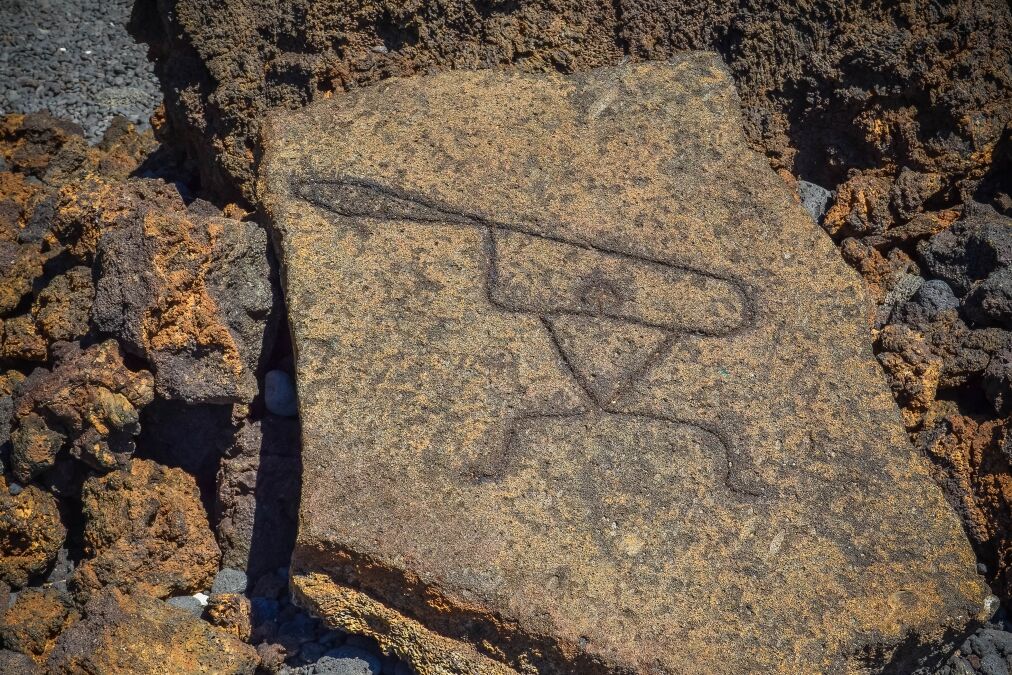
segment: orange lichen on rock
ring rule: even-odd
[[[127,595],[114,588],[107,588],[90,599],[84,609],[85,618],[73,625],[60,636],[46,663],[47,670],[54,675],[76,675],[80,673],[101,673],[105,675],[132,675],[138,673],[196,673],[216,675],[252,675],[259,662],[255,648],[183,611],[142,593]]]
[[[877,345],[880,350],[877,357],[884,370],[895,398],[900,405],[905,425],[909,429],[919,428],[922,417],[935,400],[944,361],[932,353],[922,338],[906,326],[890,324],[879,333]]]
[[[66,536],[66,529],[61,521],[56,498],[34,486],[28,486],[15,495],[9,493],[4,480],[0,492],[0,580],[15,588],[25,587],[33,577],[43,572],[55,558]]]
[[[35,588],[27,589],[19,594],[15,603],[0,615],[0,644],[9,649],[25,654],[38,664],[43,664],[55,645],[57,638],[63,631],[78,620],[80,616],[69,594],[51,587],[43,589]]]
[[[82,493],[83,508],[86,520],[84,535],[87,556],[75,573],[74,586],[85,593],[110,585],[161,597],[193,593],[208,588],[218,568],[220,552],[203,507],[195,479],[179,469],[165,467],[150,461],[134,459],[128,468],[86,481]]]
[[[40,371],[15,399],[11,435],[11,461],[13,473],[21,480],[28,481],[53,466],[60,451],[65,448],[75,457],[100,470],[109,470],[121,465],[134,449],[134,438],[139,432],[139,410],[152,401],[154,395],[152,375],[144,370],[133,371],[125,366],[121,350],[115,341],[110,340],[83,350],[74,343],[60,343],[53,372]]]
[[[889,178],[873,174],[858,174],[838,187],[835,201],[826,214],[822,226],[832,236],[864,236],[882,231],[891,220],[889,209],[889,192],[893,182]]]
[[[221,320],[220,310],[208,291],[207,277],[211,264],[211,255],[223,230],[220,220],[207,220],[205,228],[199,228],[189,219],[148,211],[143,218],[143,232],[146,239],[159,242],[159,247],[152,257],[152,273],[160,279],[159,293],[143,313],[141,324],[145,341],[153,351],[180,351],[191,349],[219,353],[224,365],[238,378],[243,366],[235,340]]]
[[[959,500],[960,511],[970,536],[979,544],[987,545],[995,551],[996,578],[995,591],[1006,596],[1012,594],[1012,482],[1012,471],[1008,449],[1012,441],[1006,420],[983,420],[960,414],[952,402],[940,401],[934,405],[926,418],[923,445],[944,470],[944,479],[952,496]]]
[[[249,599],[238,593],[224,593],[211,596],[209,600],[205,611],[210,623],[241,640],[245,641],[249,640],[251,632],[251,605]]]

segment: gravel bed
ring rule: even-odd
[[[91,142],[98,140],[114,115],[122,115],[143,127],[162,97],[151,64],[146,57],[146,46],[134,42],[124,29],[133,4],[132,0],[0,0],[0,114],[45,111],[80,124]]]

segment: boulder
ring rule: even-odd
[[[140,432],[139,411],[154,398],[152,375],[144,370],[131,370],[124,362],[124,355],[115,340],[109,340],[84,349],[75,343],[57,343],[55,366],[51,372],[40,369],[15,389],[10,434],[12,471],[19,480],[29,481],[53,467],[59,453],[64,450],[96,470],[108,471],[125,465],[135,448],[134,438]]]
[[[869,345],[863,284],[773,171],[745,142],[738,99],[726,69],[714,55],[687,54],[666,63],[605,68],[571,76],[460,72],[386,82],[267,121],[260,194],[280,241],[296,368],[303,455],[300,525],[292,566],[294,593],[332,627],[371,635],[422,673],[605,672],[696,673],[910,671],[973,623],[987,594],[959,521],[912,447]]]
[[[110,584],[125,590],[141,592],[163,598],[206,590],[218,569],[220,554],[193,478],[179,469],[164,467],[150,461],[134,459],[128,468],[90,479],[84,485],[82,496],[85,525],[84,536],[86,557],[76,571],[73,580],[75,587],[86,593]]]
[[[0,644],[9,649],[26,655],[36,663],[43,664],[55,645],[56,638],[67,628],[80,618],[69,594],[51,587],[46,589],[30,588],[18,594],[16,602],[0,616]]]
[[[111,184],[105,189],[119,198],[103,196],[95,210],[114,223],[104,229],[97,245],[96,286],[92,317],[99,330],[118,336],[131,351],[151,362],[159,395],[184,402],[217,404],[248,403],[258,394],[256,376],[262,354],[270,352],[272,314],[276,300],[266,231],[256,223],[228,218],[210,204],[196,200],[186,208],[172,188],[153,180]]]
[[[36,576],[41,574],[56,558],[67,534],[66,528],[61,521],[57,501],[53,496],[33,485],[20,490],[10,490],[6,481],[0,481],[0,538],[0,580],[15,588],[23,587]]]
[[[68,675],[80,673],[102,673],[106,675],[159,675],[166,673],[185,675],[252,675],[258,662],[255,649],[183,610],[142,594],[128,595],[109,587],[91,599],[84,608],[85,618],[61,635],[46,664],[49,672],[55,675]]]

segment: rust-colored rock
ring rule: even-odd
[[[133,371],[125,366],[122,353],[116,341],[110,340],[84,349],[73,343],[60,343],[53,372],[38,371],[20,387],[15,399],[11,428],[11,463],[14,474],[22,481],[29,481],[53,466],[59,453],[63,450],[98,470],[110,470],[124,464],[134,450],[134,438],[139,431],[139,410],[154,398],[152,375],[145,370]]]
[[[920,425],[922,417],[934,401],[943,365],[942,359],[932,354],[922,338],[907,327],[900,325],[888,325],[878,336],[878,359],[886,373],[891,388],[903,414],[905,426],[909,429],[915,429]]]
[[[946,487],[952,497],[958,502],[964,522],[972,538],[986,551],[994,551],[986,562],[994,573],[996,593],[1012,595],[1012,464],[1012,441],[1006,420],[977,419],[961,414],[952,402],[940,401],[934,404],[926,417],[920,441],[942,468]]]
[[[920,174],[944,173],[948,185],[965,179],[978,180],[1001,156],[999,143],[1012,116],[1012,18],[1005,0],[967,0],[930,6],[910,1],[865,4],[836,0],[789,6],[778,0],[727,3],[722,0],[533,0],[522,2],[432,0],[422,3],[397,0],[141,0],[135,13],[135,33],[151,44],[166,95],[167,134],[185,146],[202,170],[204,187],[228,196],[240,192],[252,201],[260,134],[270,108],[295,108],[387,79],[454,69],[508,68],[521,71],[578,72],[626,59],[664,60],[684,49],[717,49],[728,64],[742,97],[749,138],[781,166],[829,188],[847,179],[849,170],[871,168],[899,180],[902,167],[915,167]]]
[[[269,124],[260,190],[279,235],[296,360],[304,466],[299,533],[293,563],[295,593],[333,625],[373,635],[423,672],[736,673],[906,671],[972,622],[986,594],[958,521],[910,443],[870,348],[862,283],[761,157],[747,150],[732,82],[715,57],[693,54],[662,64],[604,69],[570,77],[464,72],[388,82],[295,113],[277,114]]]
[[[8,649],[28,655],[35,663],[43,664],[55,645],[56,638],[67,628],[80,618],[69,594],[54,588],[40,589],[32,588],[19,593],[16,603],[0,616],[0,643]]]
[[[86,481],[82,495],[84,512],[86,557],[75,573],[74,581],[76,588],[89,592],[110,585],[163,598],[206,590],[218,568],[220,553],[207,519],[194,478],[178,469],[165,467],[146,460],[134,459],[128,468]]]
[[[92,598],[84,608],[85,617],[61,635],[46,664],[51,675],[77,675],[81,673],[98,673],[108,675],[252,675],[257,664],[257,656],[254,648],[182,610],[172,607],[157,599],[141,594],[127,595],[111,587]]]
[[[17,496],[9,494],[6,481],[0,481],[0,546],[0,580],[15,588],[25,587],[33,577],[42,573],[55,558],[66,536],[66,529],[61,521],[56,498],[34,486],[25,487]]]
[[[208,621],[228,633],[243,641],[248,641],[251,633],[251,605],[249,599],[240,594],[232,593],[211,595],[205,611]]]
[[[115,179],[125,179],[156,146],[151,132],[140,133],[125,119],[114,120],[100,143],[90,147],[83,135],[83,130],[75,124],[55,118],[47,113],[41,112],[26,115],[7,115],[0,118],[0,154],[9,168],[16,172],[37,177],[48,184],[56,185],[90,172],[101,173]]]
[[[40,292],[33,302],[32,315],[39,331],[49,343],[60,341],[73,341],[85,336],[89,329],[89,319],[94,293],[91,268],[84,266],[77,266],[56,277]]]
[[[196,202],[186,211],[176,195],[163,197],[164,189],[148,190],[155,198],[127,200],[124,211],[110,210],[108,205],[97,206],[97,212],[115,217],[116,224],[103,230],[98,246],[97,287],[93,316],[99,330],[118,335],[131,350],[152,363],[158,391],[162,396],[192,403],[249,403],[257,393],[256,373],[262,353],[269,353],[269,319],[275,303],[266,232],[259,224],[224,218],[216,208],[205,202]],[[132,190],[132,185],[112,186],[112,191]]]

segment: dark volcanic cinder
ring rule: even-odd
[[[690,54],[669,63],[601,69],[570,77],[468,72],[393,81],[269,121],[261,193],[280,239],[296,365],[304,449],[301,523],[293,564],[295,593],[332,625],[371,634],[422,672],[861,672],[864,668],[911,671],[918,648],[941,650],[949,633],[966,629],[986,595],[958,521],[908,442],[898,411],[869,348],[863,285],[761,157],[747,148],[733,82],[715,55]]]

